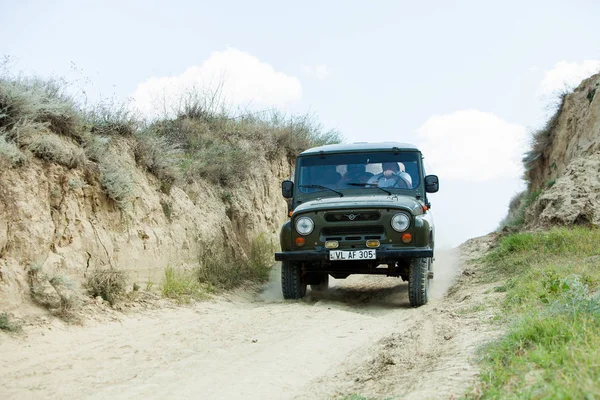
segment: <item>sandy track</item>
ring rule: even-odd
[[[459,320],[448,306],[460,302],[451,298],[441,298],[455,269],[447,268],[445,274],[439,270],[434,289],[438,297],[420,309],[409,308],[405,282],[395,278],[355,276],[343,281],[334,281],[334,287],[325,293],[309,295],[304,301],[282,302],[277,278],[257,297],[232,296],[186,308],[161,309],[136,313],[108,323],[90,323],[83,327],[58,327],[52,331],[32,330],[25,339],[0,336],[0,399],[58,398],[63,399],[154,399],[173,398],[243,399],[331,398],[340,394],[355,393],[379,396],[407,395],[414,398],[446,398],[463,393],[476,373],[468,358],[483,336],[473,334],[481,325],[480,321]]]

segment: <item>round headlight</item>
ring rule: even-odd
[[[393,229],[399,232],[403,232],[403,231],[407,230],[410,225],[410,219],[407,215],[403,213],[399,213],[394,216],[391,221],[391,225]]]
[[[314,222],[308,217],[302,217],[298,218],[295,225],[296,229],[297,232],[302,235],[307,235],[311,233],[313,231],[314,227]]]

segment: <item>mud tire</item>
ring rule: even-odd
[[[311,283],[310,287],[312,291],[324,291],[328,289],[329,285],[329,274],[326,274],[319,276],[318,283]]]
[[[431,258],[416,258],[411,260],[410,266],[408,286],[409,300],[412,307],[418,307],[427,303],[429,299],[429,271],[431,263]]]
[[[281,276],[282,290],[284,299],[300,299],[306,295],[307,284],[302,280],[302,269],[300,264],[283,261],[281,268]]]

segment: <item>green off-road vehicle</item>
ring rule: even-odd
[[[438,176],[425,174],[421,152],[413,144],[393,143],[360,143],[322,146],[304,151],[297,157],[294,180],[282,182],[282,194],[290,203],[290,218],[282,227],[280,237],[282,251],[275,253],[275,259],[282,262],[282,286],[284,299],[298,299],[305,296],[308,284],[314,290],[326,290],[330,276],[341,280],[352,274],[381,274],[401,278],[408,283],[410,305],[417,307],[427,303],[429,295],[429,281],[433,276],[432,264],[434,253],[435,231],[427,194],[437,192],[439,187]]]

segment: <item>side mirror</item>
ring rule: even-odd
[[[438,192],[439,188],[439,180],[437,175],[428,175],[424,177],[425,181],[425,189],[427,193],[433,193]]]
[[[282,182],[282,196],[287,199],[293,198],[293,194],[294,184],[291,180],[286,180]]]

